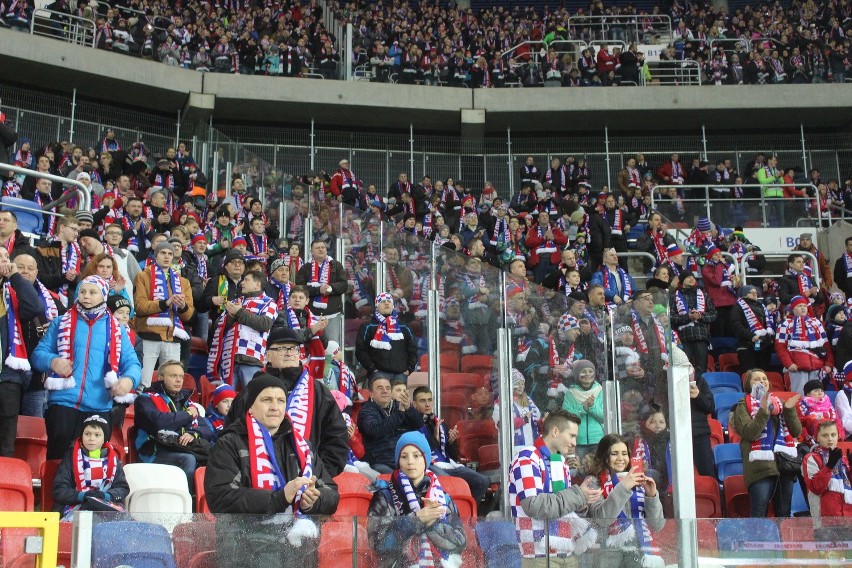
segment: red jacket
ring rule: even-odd
[[[667,160],[663,165],[658,168],[657,173],[658,177],[663,180],[665,184],[672,184],[673,168],[671,160]],[[680,169],[680,176],[685,183],[687,179],[688,173],[682,162],[678,162]]]
[[[527,233],[526,239],[525,243],[530,252],[528,266],[532,267],[538,264],[540,257],[539,249],[548,248],[543,236],[539,236],[538,231],[538,225],[534,225]],[[555,265],[561,261],[561,249],[567,245],[568,239],[552,222],[549,226],[553,234],[555,245],[550,253],[551,263]],[[547,254],[543,250],[542,253]]]
[[[604,76],[610,71],[615,71],[617,62],[617,57],[607,50],[601,49],[597,55],[597,66],[596,64],[597,71],[600,76]]]
[[[813,511],[813,499],[809,499],[812,507],[811,517],[821,517],[823,525],[837,525],[846,524],[842,521],[830,519],[833,517],[852,517],[852,504],[847,504],[842,493],[829,490],[829,484],[832,479],[832,471],[824,466],[821,452],[811,452],[805,456],[803,463],[803,472],[806,485],[809,495],[817,496],[819,500],[819,510]],[[842,459],[849,469],[849,463],[845,455]]]
[[[814,371],[822,369],[825,366],[834,367],[834,358],[832,348],[830,341],[826,341],[824,346],[825,350],[825,356],[821,358],[816,356],[812,350],[797,350],[790,351],[786,342],[775,340],[775,349],[785,369],[794,363],[800,371]]]
[[[709,295],[715,307],[729,307],[735,304],[737,299],[735,295],[730,292],[731,288],[721,286],[723,282],[730,280],[727,274],[726,267],[722,262],[714,265],[709,262],[703,266],[701,271],[704,284],[704,289]]]

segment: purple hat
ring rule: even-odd
[[[697,223],[696,228],[701,232],[708,232],[712,230],[712,226],[708,218],[704,217],[700,217]]]

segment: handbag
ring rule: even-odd
[[[793,457],[780,452],[775,452],[775,461],[780,476],[785,477],[798,477],[801,473],[803,460],[801,454],[797,454],[797,456]]]

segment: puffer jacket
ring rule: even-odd
[[[104,384],[104,377],[108,369],[108,354],[106,349],[108,329],[106,313],[89,323],[79,317],[72,344],[74,387],[49,392],[49,405],[57,405],[74,408],[81,411],[97,413],[108,412],[112,407],[112,399]],[[34,369],[41,372],[51,373],[50,363],[59,356],[57,344],[61,317],[57,317],[51,323],[31,357]],[[134,388],[138,386],[141,380],[141,365],[128,335],[126,327],[121,329],[121,350],[118,376],[132,380]]]
[[[845,503],[844,494],[829,489],[829,484],[832,480],[833,471],[825,466],[821,452],[817,445],[816,450],[806,455],[803,461],[803,468],[804,478],[808,493],[812,517],[821,517],[823,525],[830,524],[838,525],[846,523],[839,519],[835,520],[830,517],[852,517],[852,504]],[[843,455],[842,460],[849,472],[849,463],[847,457]]]
[[[389,481],[378,480],[376,484],[377,491],[373,494],[368,513],[368,538],[372,549],[377,553],[379,568],[405,567],[417,565],[417,557],[411,557],[412,549],[409,545],[411,539],[420,539],[420,535],[425,533],[435,548],[444,553],[459,556],[466,546],[466,535],[456,506],[450,495],[446,494],[447,513],[445,518],[428,528],[412,514],[402,489],[393,480]],[[431,486],[427,475],[414,489],[419,501],[427,494]],[[402,511],[396,510],[395,501],[401,505]],[[436,559],[436,565],[442,565],[440,559]],[[420,550],[419,543],[412,550]]]

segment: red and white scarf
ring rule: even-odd
[[[611,225],[611,234],[616,235],[622,235],[624,226],[623,212],[620,208],[616,207],[613,211],[613,221]]]
[[[102,317],[106,318],[108,344],[106,348],[108,370],[104,377],[105,388],[109,388],[118,381],[119,363],[121,356],[122,341],[120,323],[107,311],[105,302],[90,312],[85,312],[78,302],[73,307],[61,317],[57,337],[57,349],[58,357],[70,361],[73,367],[74,355],[74,334],[78,328],[85,324],[78,324],[79,318],[91,327]],[[45,390],[62,390],[76,387],[76,383],[73,374],[68,377],[59,377],[52,371],[44,383]]]
[[[457,568],[461,566],[462,562],[461,556],[457,554],[450,554],[435,547],[426,532],[422,532],[419,539],[412,539],[411,544],[414,548],[414,554],[418,558],[417,568],[443,567],[448,568]],[[393,479],[402,490],[407,502],[408,507],[412,513],[416,514],[421,508],[420,502],[408,477],[398,469],[393,472]],[[430,486],[428,493],[424,497],[436,502],[440,506],[447,507],[446,495],[436,475],[426,468],[425,475],[429,480]],[[438,522],[446,522],[447,518],[446,512]]]
[[[40,297],[45,309],[43,314],[48,322],[53,320],[59,315],[59,311],[54,300],[58,297],[43,284],[40,280],[36,280],[35,284]]]
[[[262,253],[266,253],[269,249],[268,237],[266,234],[258,235],[252,232],[248,235],[252,251],[256,256],[260,256]],[[265,262],[267,260],[265,256],[260,257],[261,262]]]
[[[306,285],[312,288],[320,289],[330,283],[330,276],[332,259],[329,255],[320,265],[315,260],[311,262],[311,279]],[[321,294],[312,300],[312,305],[318,309],[325,309],[328,307],[329,295]]]
[[[678,289],[675,294],[675,303],[678,315],[685,315],[689,314],[690,308],[686,297],[682,290]],[[700,289],[696,289],[696,306],[694,309],[703,314],[706,309],[706,298],[704,292]]]
[[[209,376],[216,377],[232,385],[235,359],[238,354],[246,355],[260,361],[262,366],[265,360],[268,332],[258,332],[246,325],[234,320],[227,311],[223,311],[218,320],[209,352],[207,369]],[[239,301],[246,312],[256,316],[264,316],[269,318],[274,322],[278,314],[277,304],[264,294],[254,297],[241,297]],[[229,317],[231,321],[229,326]]]
[[[649,351],[648,343],[641,328],[640,322],[640,318],[636,312],[632,311],[632,319],[631,326],[636,342],[637,352],[648,355]],[[665,332],[662,325],[655,316],[651,316],[653,328],[661,351],[661,355],[664,361],[668,361],[667,347],[665,339]]]
[[[150,281],[151,297],[153,301],[164,301],[177,294],[182,294],[182,288],[179,274],[172,268],[168,268],[168,274],[157,263],[152,263],[150,267],[151,277]],[[171,306],[165,311],[149,316],[146,322],[148,326],[174,327],[173,336],[187,341],[191,338],[186,331],[175,306]]]
[[[783,403],[777,396],[770,395],[769,413],[773,416],[777,416],[779,420],[779,426],[776,433],[771,416],[759,438],[751,443],[751,448],[749,454],[749,462],[774,460],[776,451],[793,457],[797,456],[796,444],[787,427],[783,412]],[[760,401],[756,399],[750,393],[745,396],[746,409],[753,420],[760,408]]]
[[[813,282],[806,269],[805,271],[797,273],[792,271],[788,272],[796,279],[798,288],[799,294],[807,298],[805,295],[806,291],[814,286]],[[813,298],[808,298],[810,304],[814,302]]]
[[[742,297],[736,301],[744,313],[749,330],[752,335],[760,337],[768,335],[774,335],[775,331],[769,324],[769,321],[767,317],[767,326],[764,326],[750,305]]]
[[[79,438],[74,443],[72,454],[72,464],[75,487],[77,494],[91,490],[107,492],[112,485],[119,465],[119,458],[115,449],[107,442],[99,452],[102,457],[93,457],[82,447]],[[73,506],[66,506],[63,510],[63,516],[80,508],[80,504]],[[106,455],[102,454],[106,451]]]
[[[651,236],[657,258],[657,266],[664,263],[668,260],[668,254],[663,239],[664,235],[662,231],[658,230],[651,230]]]
[[[378,312],[378,306],[381,302],[394,299],[389,293],[382,293],[377,296],[375,303],[376,307],[374,316],[378,324],[373,338],[370,342],[371,347],[378,349],[391,350],[391,341],[404,339],[404,334],[400,331],[397,319],[397,311],[395,310],[387,317]]]
[[[852,504],[852,482],[850,482],[850,465],[846,456],[842,456],[840,460],[832,471],[832,475],[828,485],[828,490],[834,492],[843,494],[845,504]],[[819,447],[814,450],[815,455],[822,459],[821,467],[829,461],[829,450]]]
[[[634,291],[628,273],[619,266],[616,266],[616,272],[615,276],[620,284],[617,289],[619,290],[619,296],[626,300],[632,297]],[[612,270],[607,266],[605,265],[601,267],[601,271],[603,279],[603,284],[605,291],[610,291],[610,279],[612,276]]]
[[[7,314],[8,337],[9,339],[8,353],[5,359],[5,365],[13,369],[27,371],[31,370],[31,366],[29,361],[26,347],[23,340],[23,332],[22,323],[19,317],[19,305],[17,293],[7,280],[3,285],[3,298],[5,303]]]
[[[60,254],[63,274],[67,273],[69,270],[73,270],[79,274],[81,270],[82,256],[81,250],[79,246],[76,242],[72,242],[67,245],[60,244]],[[59,288],[60,300],[64,307],[68,307],[69,289],[70,284],[66,282]]]
[[[635,538],[642,554],[649,555],[655,551],[653,543],[653,536],[645,520],[645,504],[646,496],[644,486],[637,485],[632,489],[630,498],[631,518],[628,518],[622,509],[615,521],[610,525],[606,542],[607,548],[620,548],[631,545]],[[603,498],[606,499],[620,482],[616,474],[610,470],[606,470],[599,475]],[[643,559],[642,566],[653,566],[658,565],[649,563]]]

